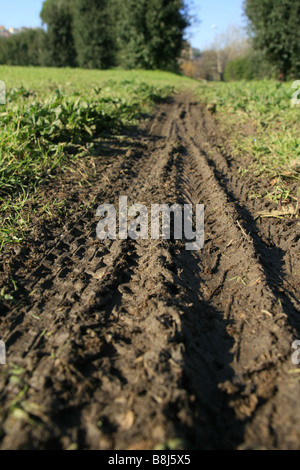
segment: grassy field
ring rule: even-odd
[[[241,177],[249,171],[257,178],[269,178],[265,194],[254,194],[253,197],[269,197],[274,201],[297,200],[299,194],[287,184],[299,181],[299,174],[291,164],[300,157],[299,128],[300,107],[291,107],[292,83],[282,85],[274,82],[230,83],[203,83],[166,72],[130,71],[115,70],[107,71],[88,71],[84,70],[29,68],[0,66],[0,80],[5,82],[7,90],[7,105],[0,105],[0,209],[2,221],[0,232],[0,250],[7,244],[21,242],[30,230],[30,212],[25,208],[35,200],[38,214],[45,216],[51,212],[51,207],[39,206],[38,187],[46,180],[52,179],[63,172],[70,171],[71,163],[77,162],[78,171],[82,171],[84,180],[84,167],[90,164],[89,157],[101,140],[112,134],[117,137],[123,126],[136,125],[141,117],[150,111],[157,102],[176,91],[183,90],[194,91],[199,100],[216,104],[216,116],[225,134],[233,154],[241,163]],[[252,165],[244,166],[245,156],[252,157]],[[247,135],[240,130],[246,126],[248,130]],[[58,206],[56,210],[64,210]]]
[[[214,83],[201,84],[196,92],[200,99],[210,104],[216,105],[216,116],[225,135],[234,157],[239,160],[241,167],[241,176],[251,173],[255,178],[264,179],[266,191],[262,194],[253,194],[252,197],[266,197],[276,203],[299,200],[299,191],[296,184],[290,185],[300,181],[298,169],[300,156],[300,106],[293,106],[291,101],[293,92],[292,82],[283,84],[275,81],[266,81],[254,82]],[[253,162],[249,166],[247,157]]]

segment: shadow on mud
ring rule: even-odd
[[[216,177],[229,200],[233,203],[236,210],[243,220],[245,230],[251,235],[257,255],[260,259],[268,284],[273,293],[281,302],[283,311],[287,316],[289,324],[295,331],[298,337],[300,337],[300,325],[299,316],[295,306],[289,297],[284,291],[282,285],[287,281],[286,276],[284,271],[285,265],[284,257],[286,254],[284,250],[277,246],[268,245],[261,239],[257,222],[249,210],[238,202],[235,196],[228,186],[228,181],[223,173],[217,169],[215,162],[207,157],[209,163],[213,169]],[[294,303],[298,302],[296,298]]]
[[[230,320],[224,320],[223,313],[217,310],[204,299],[199,298],[199,286],[202,282],[199,266],[199,261],[194,253],[182,250],[180,254],[175,255],[177,265],[182,271],[181,277],[184,281],[181,286],[186,290],[185,307],[179,306],[184,313],[181,317],[182,321],[182,333],[185,350],[182,382],[177,385],[188,392],[189,403],[171,403],[165,411],[167,417],[173,421],[179,438],[183,439],[192,449],[236,449],[239,444],[243,442],[244,434],[243,423],[236,418],[233,410],[229,406],[227,394],[219,389],[219,384],[233,378],[233,371],[230,365],[234,357],[230,352],[235,342],[226,332],[226,327],[230,325]]]

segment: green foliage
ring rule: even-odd
[[[184,31],[188,24],[188,20],[182,0],[122,0],[122,13],[120,14],[118,24],[118,30],[119,56],[120,64],[127,68],[164,69],[175,70],[177,67],[177,60],[183,47],[183,41]]]
[[[224,74],[225,81],[230,81],[246,79],[247,80],[251,80],[255,78],[255,72],[253,66],[252,58],[248,56],[244,57],[235,59],[227,63]]]
[[[30,29],[19,34],[14,35],[8,38],[0,38],[0,64],[15,65],[27,65],[38,66],[43,62],[44,48],[46,33],[41,29]]]
[[[73,5],[72,0],[44,0],[43,7],[40,15],[42,20],[47,26],[47,33],[44,50],[43,65],[59,67],[64,67],[68,66],[73,67],[76,65],[76,54],[73,35]]]
[[[268,79],[275,78],[276,71],[265,59],[261,54],[257,53],[240,58],[235,59],[227,63],[225,70],[224,77],[225,81],[250,80],[255,80]]]
[[[97,88],[93,89],[85,98],[76,93],[70,95],[63,93],[60,89],[56,89],[49,98],[41,100],[35,98],[35,93],[24,88],[10,89],[7,94],[7,108],[1,112],[0,131],[1,138],[0,145],[0,197],[33,184],[43,176],[44,172],[53,169],[59,162],[63,147],[67,145],[78,144],[84,144],[93,137],[106,130],[113,130],[119,125],[133,120],[141,110],[140,102],[156,101],[156,97],[162,93],[146,83],[138,83],[125,81],[120,84],[128,93],[128,98],[106,96],[103,90],[100,96]],[[109,91],[116,84],[108,82],[106,86]],[[136,95],[138,99],[133,100]]]
[[[246,0],[244,6],[246,14],[250,21],[250,27],[254,40],[254,45],[257,50],[263,51],[270,62],[275,65],[280,73],[282,79],[286,79],[288,75],[300,76],[300,43],[299,39],[300,21],[300,0]]]
[[[73,32],[77,57],[77,62],[80,67],[84,68],[105,69],[111,67],[114,63],[115,47],[113,37],[110,13],[108,7],[109,2],[106,0],[75,0],[73,8],[74,19],[73,24]]]
[[[184,31],[188,24],[188,19],[183,0],[45,0],[40,15],[43,22],[47,27],[46,31],[33,32],[0,41],[0,63],[4,64],[33,65],[42,65],[56,67],[77,67],[95,69],[106,69],[116,65],[120,65],[126,68],[135,68],[173,70],[177,69],[177,60],[184,45]]]

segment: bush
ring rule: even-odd
[[[0,64],[15,65],[22,65],[35,66],[42,65],[43,61],[44,48],[44,44],[46,33],[41,29],[28,29],[30,30],[8,37],[10,38],[1,38],[0,43]]]
[[[261,54],[253,54],[244,57],[235,59],[229,62],[226,66],[224,76],[225,81],[252,80],[270,79],[276,77],[276,72],[275,67],[270,65]]]

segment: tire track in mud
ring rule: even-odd
[[[251,201],[249,197],[252,194],[261,193],[261,186],[252,178],[245,180],[239,177],[240,166],[236,160],[226,153],[226,143],[221,135],[216,133],[213,121],[209,114],[201,111],[201,126],[196,126],[197,131],[196,142],[199,142],[200,135],[202,135],[203,147],[209,164],[213,169],[215,176],[229,200],[235,207],[240,216],[245,231],[251,234],[255,250],[260,258],[270,287],[275,295],[281,300],[290,322],[298,336],[300,335],[300,324],[297,312],[299,308],[299,302],[297,295],[300,286],[299,282],[292,273],[294,267],[299,261],[299,252],[297,248],[300,232],[294,221],[281,220],[276,222],[268,220],[259,221],[256,214],[259,210],[267,208],[259,201]],[[197,105],[189,104],[190,120],[197,123]],[[209,157],[212,152],[214,154],[213,158]]]
[[[201,127],[201,123],[205,123],[204,119],[199,121],[197,133],[193,132],[196,122],[188,104],[183,125],[185,134],[188,138],[190,150],[199,168],[190,168],[189,174],[202,175],[205,183],[200,194],[207,203],[206,223],[209,224],[209,209],[216,207],[218,211],[214,211],[213,236],[214,240],[221,238],[223,233],[230,238],[229,245],[218,248],[212,272],[214,277],[223,271],[220,284],[210,297],[210,305],[218,305],[220,311],[226,311],[231,324],[225,329],[236,340],[232,349],[234,378],[218,386],[232,396],[230,403],[238,417],[245,422],[245,441],[240,448],[255,447],[272,448],[289,446],[295,435],[297,425],[292,413],[296,406],[297,386],[287,375],[283,380],[286,370],[290,365],[290,351],[292,339],[289,323],[294,326],[290,315],[297,312],[294,307],[292,313],[278,305],[278,298],[270,278],[268,267],[262,262],[267,260],[260,253],[265,249],[264,244],[252,239],[252,232],[246,232],[248,225],[243,216],[242,204],[237,207],[228,196],[229,191],[225,181],[216,172],[216,168],[221,162],[208,157],[205,144],[207,139],[206,126]],[[280,426],[274,425],[282,411],[282,404],[286,399],[286,385],[295,390],[291,395],[287,422],[295,430],[285,437]],[[239,288],[229,287],[232,280],[241,284]],[[209,267],[211,256],[206,257],[205,249],[202,257],[207,258],[205,265]]]
[[[205,246],[201,252],[186,252],[183,240],[122,240],[99,242],[96,238],[95,206],[82,217],[70,221],[57,244],[44,254],[37,269],[26,276],[26,288],[30,296],[22,307],[16,306],[5,319],[2,329],[8,345],[10,361],[24,370],[16,381],[11,365],[1,377],[2,448],[52,448],[141,449],[152,448],[172,439],[180,439],[179,447],[210,449],[259,448],[298,448],[300,431],[297,404],[299,384],[289,373],[292,337],[289,315],[279,303],[257,241],[248,230],[247,221],[230,196],[227,183],[215,170],[221,162],[207,152],[208,133],[202,108],[185,95],[163,104],[153,120],[142,131],[142,138],[125,161],[118,160],[103,174],[100,187],[92,190],[97,196],[97,205],[104,202],[117,205],[119,195],[128,195],[128,203],[143,203],[150,209],[151,204],[205,203]]]
[[[95,228],[91,228],[91,222],[94,218],[96,205],[93,208],[89,210],[82,217],[82,213],[77,213],[67,225],[58,242],[44,253],[36,263],[38,267],[26,276],[25,285],[27,280],[29,285],[27,289],[30,293],[30,297],[34,297],[35,292],[39,298],[41,292],[51,297],[52,307],[57,308],[63,301],[65,297],[76,293],[81,294],[87,285],[90,291],[94,290],[96,285],[89,285],[89,281],[93,275],[92,271],[95,263],[103,258],[108,251],[105,247],[103,251],[99,251],[99,244],[95,243],[96,239]],[[133,178],[139,178],[139,172],[144,170],[145,156],[140,159],[141,149],[136,152],[130,152],[130,160],[118,160],[106,169],[100,180],[99,186],[101,190],[100,195],[98,187],[92,191],[95,195],[108,201],[114,202],[112,187],[115,182],[119,180],[120,173],[122,175],[121,190],[126,191]],[[56,303],[51,290],[56,279],[56,286],[57,296]],[[162,119],[159,114],[154,121],[153,125]],[[36,308],[37,314],[44,305],[37,305]],[[79,287],[70,294],[69,289],[75,286]],[[65,289],[61,289],[61,284],[69,282]],[[24,317],[22,312],[20,320],[15,323],[20,323]],[[92,263],[87,271],[86,265]],[[80,284],[80,276],[83,276],[82,282]],[[30,303],[29,310],[33,309]]]

